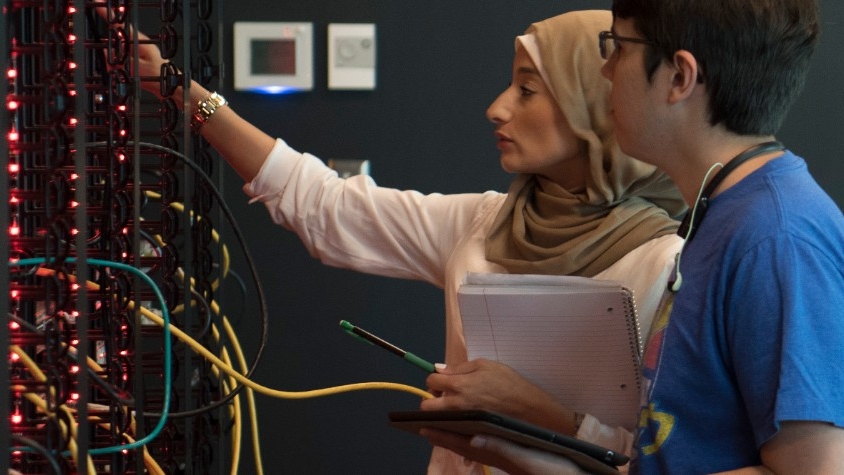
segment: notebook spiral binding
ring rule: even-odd
[[[634,363],[637,368],[640,367],[643,350],[643,338],[641,334],[641,327],[640,327],[638,310],[636,305],[634,292],[630,289],[622,287],[623,292],[626,298],[624,299],[625,311],[625,315],[632,315],[632,320],[628,319],[628,332],[631,349],[635,349],[634,354],[638,356],[634,359]],[[641,374],[637,371],[636,381],[638,389],[641,389]]]

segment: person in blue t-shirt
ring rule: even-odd
[[[679,232],[687,241],[678,257],[672,295],[663,302],[663,313],[653,324],[643,360],[644,385],[643,404],[631,473],[844,474],[844,216],[811,176],[804,160],[786,149],[774,136],[794,100],[800,93],[819,32],[818,10],[815,0],[613,0],[613,29],[600,34],[604,75],[612,81],[612,116],[619,143],[626,153],[664,170],[674,180],[690,207],[687,223]],[[474,438],[472,445],[497,456],[511,473],[580,473],[564,458],[483,436]]]

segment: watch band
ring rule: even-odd
[[[197,103],[196,111],[194,113],[191,118],[191,126],[193,130],[198,132],[201,127],[207,122],[218,109],[227,105],[228,103],[224,97],[216,92],[213,92]]]

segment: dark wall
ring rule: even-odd
[[[264,0],[224,1],[223,48],[228,65],[223,92],[237,111],[264,130],[322,158],[370,159],[372,176],[380,185],[431,192],[477,192],[489,189],[506,190],[510,177],[500,170],[491,127],[484,117],[485,108],[509,82],[514,38],[532,22],[570,9],[609,8],[610,1],[502,1],[431,0],[424,2],[385,0],[271,2]],[[286,390],[305,390],[363,381],[393,381],[424,388],[424,373],[380,349],[360,344],[342,333],[337,324],[340,319],[350,320],[432,361],[440,361],[443,350],[443,293],[427,284],[386,279],[326,267],[309,257],[294,235],[272,224],[261,205],[246,206],[238,178],[228,170],[227,198],[241,223],[268,297],[270,312],[269,343],[255,380],[269,387]],[[425,439],[387,427],[387,411],[417,408],[418,397],[399,392],[364,391],[296,401],[257,395],[265,473],[368,474],[424,473],[430,448]],[[840,205],[844,205],[844,164],[838,159],[844,147],[844,96],[840,84],[844,69],[840,47],[844,42],[844,4],[838,0],[823,0],[825,30],[804,95],[778,137],[808,160],[819,181]],[[234,21],[308,21],[314,23],[315,90],[288,96],[270,96],[232,91],[230,34]],[[332,22],[375,23],[377,30],[377,89],[365,92],[326,90],[326,26]],[[236,327],[250,357],[256,349],[259,324],[255,312],[254,293],[249,292],[247,313],[235,317]],[[249,437],[244,440],[242,473],[254,473]],[[238,262],[239,272],[246,278],[246,269]]]

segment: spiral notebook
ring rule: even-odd
[[[641,382],[640,369],[641,341],[633,293],[617,282],[593,279],[584,277],[469,273],[458,292],[458,297],[469,359],[484,358],[507,364],[529,380],[541,387],[570,409],[595,415],[603,424],[634,429],[637,423]]]

